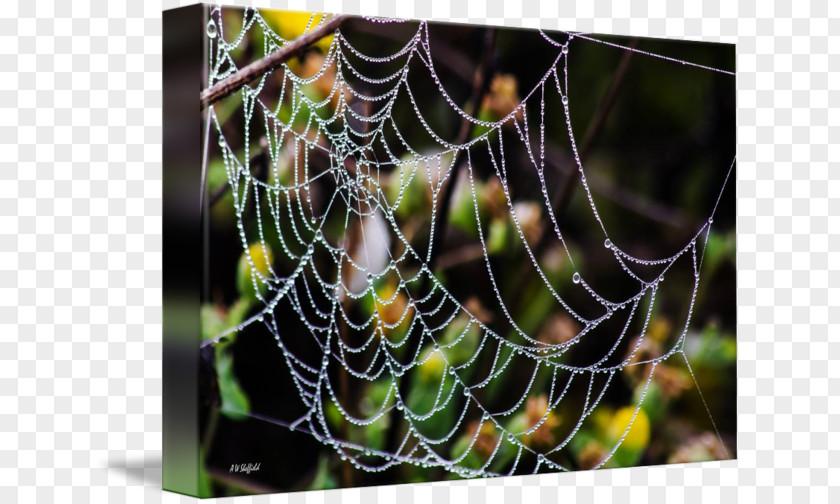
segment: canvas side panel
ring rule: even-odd
[[[202,282],[202,252],[200,198],[202,180],[201,175],[202,125],[199,96],[202,85],[205,7],[201,4],[164,11],[163,17],[163,332],[163,489],[194,496],[200,495],[200,454],[198,404],[198,388],[200,328],[200,294]]]

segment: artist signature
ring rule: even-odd
[[[248,474],[259,471],[261,463],[257,462],[255,463],[232,464],[230,467],[229,473],[244,473]]]

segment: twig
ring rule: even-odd
[[[254,175],[261,180],[267,175],[267,167],[266,167],[268,159],[267,145],[267,140],[263,137],[260,142],[261,150],[256,154],[250,158],[248,164],[249,168],[256,165],[258,169]],[[230,184],[226,181],[211,194],[208,201],[208,206],[211,207],[223,197],[226,192],[230,189]]]
[[[437,268],[442,269],[446,269],[484,258],[484,250],[479,242],[474,244],[470,244],[448,252],[439,256],[437,262]]]
[[[593,119],[589,124],[586,132],[578,150],[578,154],[581,159],[588,154],[603,126],[605,120],[616,100],[625,78],[633,52],[625,52],[621,60],[611,83],[604,95]],[[579,171],[575,165],[576,161],[571,159],[568,171],[569,176],[553,204],[557,214],[562,214],[568,205]],[[631,48],[635,48],[639,44],[639,39],[635,38],[627,45]]]
[[[346,15],[336,15],[322,25],[310,32],[303,35],[288,43],[278,50],[250,64],[228,77],[201,92],[200,99],[200,105],[202,109],[231,94],[243,86],[259,78],[263,75],[278,67],[324,37],[335,31],[342,23],[350,17]]]
[[[637,214],[681,230],[692,227],[692,220],[685,213],[680,210],[647,198],[642,195],[624,188],[595,173],[590,173],[587,179],[593,192],[599,193],[615,203]]]
[[[609,112],[614,104],[620,90],[629,67],[632,52],[625,52],[609,86],[603,97],[578,149],[578,155],[581,160],[587,155],[599,133]],[[576,159],[572,158],[565,168],[560,168],[561,172],[566,175],[564,182],[560,185],[551,202],[551,206],[548,210],[554,212],[555,216],[562,215],[568,206],[579,172]],[[550,241],[552,226],[543,226],[533,251],[537,256],[543,251]],[[519,299],[523,302],[529,302],[521,296],[528,282],[518,281],[517,291],[514,299]],[[531,265],[526,260],[522,265],[518,279],[524,279]],[[635,48],[640,40],[636,38],[631,41],[629,46]]]
[[[430,271],[434,269],[437,257],[442,249],[442,242],[446,230],[450,205],[460,168],[466,154],[466,149],[461,148],[456,154],[452,164],[452,173],[446,186],[438,208],[437,225],[428,247],[433,247],[429,256],[429,265]],[[465,108],[467,115],[472,116],[476,114],[482,98],[489,88],[493,72],[492,65],[493,53],[492,49],[495,38],[495,30],[487,29],[485,37],[485,54],[483,59],[476,71],[470,100]],[[468,119],[463,118],[458,136],[455,143],[459,145],[465,143],[473,125]],[[424,276],[422,293],[428,289],[428,276]]]
[[[633,52],[626,52],[623,56],[618,68],[609,87],[603,97],[593,119],[589,124],[586,132],[578,150],[578,154],[581,159],[587,155],[602,127],[605,119],[614,104],[623,83]],[[574,159],[570,159],[566,167],[558,168],[566,177],[551,202],[552,210],[556,216],[561,215],[567,207],[580,172]],[[535,253],[539,254],[549,242],[548,238],[553,227],[545,225],[535,247]],[[638,45],[638,39],[633,39],[629,46],[634,47]],[[527,271],[523,271],[520,277],[521,279]],[[523,265],[524,270],[529,265]]]

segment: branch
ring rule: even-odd
[[[444,270],[480,259],[484,259],[484,250],[480,243],[473,243],[440,255],[437,260],[437,268]]]
[[[601,130],[605,120],[615,102],[627,73],[633,52],[629,51],[623,55],[612,81],[604,95],[593,119],[589,124],[578,152],[580,160],[588,154]],[[571,197],[571,192],[575,185],[574,182],[579,173],[575,160],[571,160],[569,170],[570,175],[554,203],[557,213],[563,213]],[[633,39],[627,46],[635,49],[638,45],[640,39]]]
[[[267,148],[268,144],[266,138],[260,138],[260,151],[249,159],[248,167],[256,166],[258,170],[254,174],[258,179],[262,180],[268,175],[268,155]],[[208,206],[211,207],[215,205],[230,188],[230,184],[227,180],[210,195]]]
[[[629,67],[630,59],[634,53],[628,51],[623,56],[611,82],[600,103],[595,115],[589,125],[578,150],[579,159],[582,159],[587,156],[603,126],[605,120],[616,100]],[[563,214],[571,199],[572,194],[579,172],[575,159],[571,159],[562,171],[567,174],[565,181],[560,185],[558,190],[551,202],[555,217]],[[553,229],[549,226],[545,226],[535,248],[538,254],[547,244],[547,239]],[[628,46],[634,48],[638,45],[640,39],[633,39]]]
[[[579,159],[583,159],[588,154],[603,126],[605,120],[616,100],[626,75],[633,52],[628,50],[623,56],[608,88],[601,100],[595,115],[589,125],[578,150]],[[557,219],[564,213],[571,199],[572,194],[579,172],[575,159],[571,159],[561,171],[566,174],[565,181],[558,186],[558,190],[550,202],[552,206],[547,211],[553,211]],[[554,227],[546,225],[542,229],[533,251],[538,256],[550,242],[549,238],[552,234]],[[522,296],[527,282],[522,281],[517,287],[515,299],[520,299],[523,304],[529,301]],[[520,269],[519,278],[525,278],[530,268],[530,264],[525,261]],[[633,49],[638,45],[639,39],[635,38],[627,45]]]
[[[288,43],[278,50],[248,65],[237,72],[201,92],[200,98],[201,110],[236,91],[244,85],[253,81],[281,65],[324,37],[332,33],[346,20],[351,16],[345,15],[335,15],[331,19],[312,31],[303,35]]]
[[[437,257],[442,249],[442,243],[447,225],[451,201],[461,165],[466,155],[466,149],[462,148],[457,151],[452,164],[452,173],[444,191],[438,210],[437,225],[428,247],[438,247],[432,249],[428,266],[430,270],[434,270]],[[492,66],[495,31],[491,29],[486,31],[485,42],[485,50],[484,57],[476,70],[470,100],[464,110],[468,116],[476,115],[483,97],[489,89],[493,71]],[[465,144],[474,124],[464,117],[455,144],[460,145]],[[428,286],[427,275],[424,279],[424,289],[420,292],[425,292]]]

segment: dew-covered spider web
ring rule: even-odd
[[[253,325],[273,336],[286,368],[271,371],[289,374],[295,388],[276,393],[296,396],[302,408],[293,417],[270,420],[311,436],[360,470],[377,473],[402,464],[442,468],[464,478],[574,469],[566,452],[623,373],[635,368],[641,375],[641,392],[629,400],[635,408],[619,436],[591,467],[601,467],[613,457],[633,425],[660,363],[674,358],[691,371],[685,348],[713,219],[735,161],[718,183],[718,199],[705,202],[708,218],[677,251],[666,257],[636,257],[611,240],[611,227],[600,216],[570,115],[569,58],[578,44],[597,43],[709,72],[731,72],[616,45],[585,34],[539,32],[542,43],[553,50],[554,59],[505,116],[488,122],[451,95],[439,73],[427,22],[404,22],[417,29],[396,52],[367,54],[353,45],[339,28],[325,40],[319,66],[306,72],[290,60],[207,109],[211,142],[218,140],[239,233],[259,308],[240,324],[217,335],[213,342]],[[574,184],[588,202],[588,220],[603,233],[603,251],[619,274],[631,279],[635,289],[620,298],[607,296],[587,278],[589,272],[570,245],[547,182],[546,120],[564,121],[568,152],[576,172]],[[477,189],[491,183],[500,188],[496,211],[507,213],[513,245],[524,251],[525,268],[533,272],[573,331],[561,340],[545,339],[523,327],[512,308],[521,292],[500,287],[500,268],[517,267],[494,261],[485,200]],[[448,184],[454,184],[475,234],[475,261],[483,265],[484,307],[456,294],[433,262],[440,254],[440,209]],[[241,26],[226,27],[220,7],[215,7],[208,26],[210,86],[235,74],[245,53],[254,61],[288,44],[257,9],[246,9]],[[650,357],[641,353],[660,289],[674,268],[687,268],[693,281],[682,286],[686,307],[664,353]],[[509,174],[526,170],[538,184],[537,202],[547,241],[559,245],[560,257],[545,259],[525,222],[526,215],[509,183]],[[456,122],[466,122],[473,134],[462,141],[435,128],[440,110],[423,107],[431,93]],[[227,138],[231,133],[220,111],[230,101],[244,119],[244,145],[233,147]],[[542,427],[563,418],[563,433],[548,446],[533,441]],[[546,399],[529,422],[514,426],[510,420],[532,406],[527,398],[540,395]],[[426,208],[428,226],[411,227],[404,209]],[[369,443],[352,431],[380,425],[383,442]],[[597,348],[598,357],[585,361],[574,353],[580,345]],[[408,397],[421,380],[435,392],[422,398]],[[304,32],[314,31],[330,17],[312,14]],[[413,202],[419,184],[428,199],[426,207]],[[382,393],[372,399],[358,394],[376,385]],[[365,18],[372,26],[403,21]],[[571,303],[570,292],[587,298],[588,303]],[[252,161],[262,152],[264,170]],[[524,148],[525,157],[510,154]],[[348,426],[336,428],[336,417]]]

